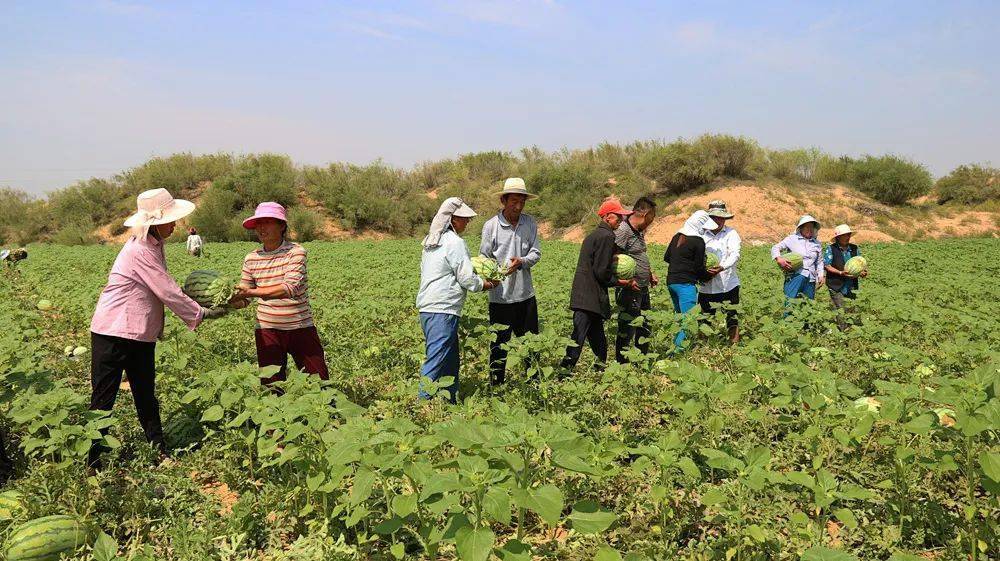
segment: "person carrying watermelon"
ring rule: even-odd
[[[679,314],[686,314],[698,304],[698,291],[697,284],[708,281],[722,269],[716,266],[710,271],[706,264],[706,244],[702,234],[718,226],[705,210],[698,210],[689,217],[683,226],[672,238],[664,254],[664,260],[668,265],[668,272],[666,280],[675,312]],[[688,333],[682,328],[674,338],[674,351],[680,351]]]
[[[240,283],[232,304],[235,308],[247,307],[250,299],[258,299],[256,314],[255,343],[259,366],[279,366],[279,371],[274,376],[261,380],[266,385],[286,379],[287,356],[291,355],[298,369],[304,372],[317,375],[324,380],[329,379],[323,346],[314,323],[309,299],[306,264],[307,256],[305,248],[287,239],[287,218],[285,208],[277,202],[263,202],[256,207],[254,215],[243,221],[243,228],[255,231],[263,247],[250,252],[244,259]]]
[[[847,299],[852,300],[856,298],[854,291],[859,289],[859,278],[867,277],[867,269],[862,269],[856,276],[845,270],[846,263],[853,258],[862,255],[857,245],[850,243],[853,232],[847,224],[841,224],[834,229],[832,243],[828,244],[824,252],[824,262],[827,275],[827,285],[831,298],[831,305],[835,310],[843,308]],[[846,323],[842,320],[838,320],[838,325],[842,331],[846,328]]]
[[[612,316],[608,288],[616,286],[626,286],[638,291],[638,283],[633,279],[618,279],[615,270],[615,230],[633,212],[625,209],[617,198],[612,196],[605,199],[597,211],[600,221],[597,227],[584,240],[581,246],[570,295],[570,309],[573,313],[573,329],[571,338],[576,345],[567,347],[565,356],[561,363],[562,369],[573,370],[581,355],[584,341],[588,341],[597,361],[596,369],[602,369],[607,359],[607,341],[603,323]]]
[[[634,290],[629,286],[619,286],[615,288],[615,299],[618,309],[617,332],[615,347],[616,362],[623,364],[629,362],[623,353],[633,344],[643,353],[649,353],[649,338],[651,334],[648,322],[643,316],[643,312],[651,309],[650,289],[658,285],[659,279],[652,270],[648,254],[645,233],[656,217],[656,204],[651,198],[643,196],[636,200],[632,208],[633,213],[621,222],[615,231],[615,244],[621,253],[632,257],[636,264],[635,280],[639,290]],[[642,321],[639,325],[634,325],[636,318]]]
[[[164,329],[164,306],[170,308],[192,331],[205,320],[225,316],[226,308],[204,308],[184,293],[167,270],[163,243],[173,232],[177,221],[190,214],[196,208],[192,202],[173,198],[167,190],[161,188],[143,192],[137,196],[137,211],[124,222],[132,234],[119,253],[112,267],[107,284],[102,290],[90,325],[91,337],[91,410],[111,410],[116,400],[124,371],[127,377],[141,426],[146,438],[160,453],[161,460],[166,458],[166,449],[155,390],[155,346]],[[88,468],[93,471],[100,468],[101,446],[93,446],[89,451]]]
[[[737,273],[737,265],[740,259],[741,245],[741,238],[735,229],[726,225],[728,220],[734,217],[722,199],[709,202],[708,213],[715,225],[703,234],[707,252],[718,257],[718,269],[710,267],[708,271],[713,274],[712,278],[698,286],[698,301],[703,314],[707,316],[714,314],[714,307],[721,305],[735,306],[740,302],[740,280]],[[737,343],[739,339],[738,319],[736,309],[725,310],[728,335],[731,343]]]
[[[822,256],[822,246],[818,239],[820,222],[808,214],[801,217],[794,232],[771,247],[771,257],[785,273],[784,291],[786,302],[802,296],[814,300],[816,287],[822,287],[825,281],[825,273]],[[793,264],[793,256],[798,256],[795,260],[801,259],[801,264],[798,268]]]

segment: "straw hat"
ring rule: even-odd
[[[841,235],[853,233],[853,230],[849,226],[845,224],[841,224],[836,227],[833,232],[831,240],[835,240]]]
[[[497,194],[501,197],[510,194],[524,195],[529,199],[533,199],[537,198],[537,195],[528,192],[523,178],[513,177],[505,180],[504,189]]]
[[[144,227],[170,223],[185,217],[195,210],[195,205],[187,200],[176,199],[165,189],[159,188],[140,193],[137,197],[137,212],[126,219],[124,223],[125,227]]]

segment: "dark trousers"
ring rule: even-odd
[[[714,307],[723,304],[737,305],[740,301],[740,297],[739,293],[740,287],[738,286],[727,292],[713,294],[699,293],[698,300],[700,306],[703,314],[708,315],[713,315],[715,311]],[[727,328],[732,329],[738,326],[738,321],[737,310],[725,310]]]
[[[537,303],[536,297],[532,297],[527,300],[515,303],[489,303],[489,319],[491,324],[508,326],[507,328],[497,332],[495,341],[491,343],[490,352],[491,378],[491,384],[499,385],[504,383],[508,351],[501,347],[511,339],[512,334],[520,337],[530,332],[535,334],[539,333],[539,325]]]
[[[576,343],[576,347],[567,347],[566,354],[560,366],[566,368],[573,368],[578,361],[582,352],[584,340],[588,341],[598,361],[600,367],[607,361],[607,341],[604,329],[604,317],[596,313],[579,310],[573,310],[573,330],[571,339]]]
[[[618,310],[618,316],[617,320],[618,328],[615,345],[616,361],[620,363],[628,362],[623,353],[634,343],[641,352],[648,353],[649,343],[639,341],[644,338],[648,339],[651,334],[648,324],[642,316],[642,312],[651,308],[650,297],[648,288],[643,288],[639,291],[618,287],[615,293]],[[637,326],[631,325],[636,318],[642,318],[642,323]]]
[[[273,376],[262,380],[265,385],[286,379],[287,355],[291,355],[298,369],[303,372],[319,375],[322,380],[328,380],[328,370],[325,360],[324,351],[315,326],[289,330],[268,329],[255,329],[255,342],[259,366],[280,366],[279,372]]]
[[[3,482],[13,469],[13,463],[6,451],[6,439],[2,430],[0,430],[0,482]]]
[[[158,402],[155,396],[155,342],[144,342],[91,333],[91,373],[92,393],[90,409],[110,411],[114,406],[119,390],[123,371],[127,376],[141,427],[147,440],[159,450],[165,451]],[[101,446],[92,446],[87,463],[93,467],[99,466],[99,458],[102,451]]]

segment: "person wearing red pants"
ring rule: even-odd
[[[257,207],[254,215],[243,222],[245,228],[255,230],[262,247],[249,253],[244,260],[239,288],[233,307],[245,307],[251,298],[259,299],[256,314],[255,341],[259,366],[280,366],[280,371],[273,376],[262,380],[265,386],[286,379],[287,356],[291,355],[299,370],[328,379],[328,371],[320,338],[314,325],[309,301],[306,265],[306,250],[300,245],[287,240],[287,220],[284,207],[276,202],[264,202]]]

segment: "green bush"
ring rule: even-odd
[[[680,194],[711,182],[716,177],[717,167],[708,154],[693,144],[679,140],[669,144],[652,148],[640,157],[638,167],[643,174],[654,181],[659,189],[672,194]]]
[[[602,176],[582,165],[566,164],[549,164],[530,171],[524,179],[531,190],[540,196],[533,204],[539,217],[544,220],[550,220],[555,227],[559,228],[576,224],[598,205],[601,199],[610,192]]]
[[[315,211],[301,207],[293,207],[288,214],[288,225],[291,234],[297,242],[303,242],[311,241],[317,239],[322,230],[323,220],[322,215]]]
[[[751,164],[760,149],[755,141],[747,138],[721,134],[707,134],[698,138],[693,144],[695,150],[701,153],[701,157],[713,167],[712,176],[739,178],[748,177]]]
[[[822,156],[817,148],[807,149],[773,150],[767,151],[766,159],[767,163],[766,174],[771,177],[789,181],[812,181],[816,176],[816,171]]]
[[[93,234],[94,225],[85,221],[70,222],[61,227],[51,236],[49,242],[64,245],[86,245],[96,243],[97,239]]]
[[[964,204],[978,204],[983,202],[1000,200],[1000,169],[978,164],[968,164],[959,166],[947,175],[939,179],[935,186],[938,204],[942,204],[952,201]]]
[[[820,182],[829,182],[844,183],[849,181],[854,160],[847,156],[843,156],[836,158],[823,154],[819,158],[816,164],[813,176],[814,180]]]
[[[242,224],[243,214],[249,215],[249,211],[244,211],[240,202],[239,196],[234,192],[219,188],[212,185],[202,196],[196,209],[189,218],[190,223],[206,241],[232,241],[250,238],[249,234],[245,233]]]
[[[236,164],[232,173],[220,178],[213,183],[213,187],[238,194],[241,208],[250,209],[262,202],[271,201],[277,202],[287,207],[293,206],[297,201],[296,181],[298,173],[292,161],[286,156],[271,154],[244,156]]]
[[[122,208],[124,193],[119,185],[109,180],[93,178],[49,194],[48,205],[57,230],[66,225],[76,223],[83,223],[92,227],[124,216],[128,213]],[[136,209],[134,199],[130,205],[131,213]]]
[[[881,157],[867,156],[851,163],[849,174],[849,181],[853,186],[882,203],[894,205],[902,204],[913,198],[927,194],[933,185],[932,176],[923,165],[892,155],[879,156]]]
[[[41,238],[48,229],[50,220],[44,201],[36,199],[22,191],[9,188],[0,188],[0,245],[23,245]]]
[[[468,176],[472,179],[481,179],[491,182],[502,181],[511,175],[517,164],[517,160],[511,153],[499,151],[487,151],[483,152],[464,154],[459,157],[458,164],[468,171]]]
[[[401,235],[412,234],[416,225],[425,223],[431,219],[436,209],[436,204],[427,197],[411,176],[379,161],[366,166],[335,164],[325,168],[308,168],[304,174],[307,192],[326,207],[328,211],[348,228],[358,230],[368,228]]]
[[[179,153],[164,157],[156,157],[143,164],[121,174],[120,179],[125,192],[134,196],[144,191],[163,187],[176,197],[183,197],[192,193],[203,181],[212,181],[234,171],[234,158],[228,154],[219,154],[195,156],[190,153]]]

